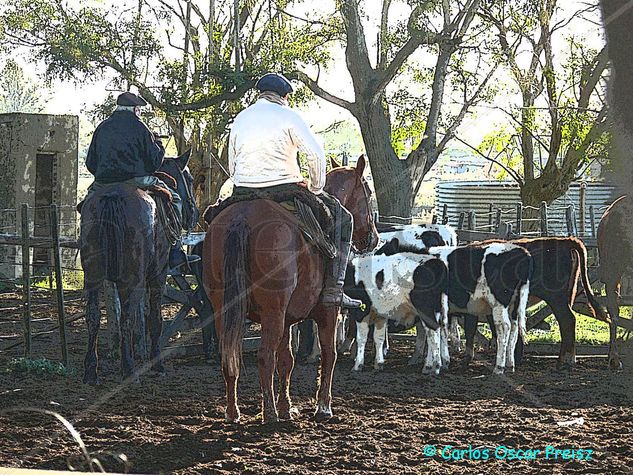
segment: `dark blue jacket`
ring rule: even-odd
[[[163,145],[157,141],[145,124],[132,112],[126,111],[117,111],[98,126],[93,135],[86,159],[86,165],[89,171],[94,175],[97,182],[104,183],[109,183],[125,181],[133,178],[153,175],[161,166],[165,153]]]

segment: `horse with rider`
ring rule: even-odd
[[[230,178],[234,186],[232,196],[211,206],[204,214],[208,229],[203,248],[204,287],[213,307],[227,398],[226,420],[236,422],[241,418],[237,403],[237,385],[241,362],[241,344],[248,319],[261,324],[261,341],[257,356],[265,422],[293,418],[289,387],[294,361],[290,343],[290,326],[308,319],[316,321],[322,354],[316,419],[331,417],[331,384],[336,357],[335,334],[339,308],[358,308],[363,304],[343,294],[346,267],[353,247],[361,253],[373,249],[378,242],[370,199],[371,192],[363,176],[366,164],[362,156],[355,167],[336,167],[327,174],[325,150],[300,114],[289,107],[288,100],[293,85],[281,74],[266,74],[255,84],[259,94],[256,102],[237,115],[232,126],[228,146]],[[133,353],[130,341],[131,323],[138,313],[139,296],[149,288],[150,311],[148,315],[154,369],[161,371],[160,350],[154,343],[161,335],[160,299],[168,267],[189,265],[177,238],[186,220],[185,228],[192,226],[191,199],[184,203],[178,191],[190,192],[192,182],[175,177],[181,188],[159,172],[166,164],[162,142],[139,119],[139,108],[145,105],[144,99],[127,93],[120,96],[117,111],[96,129],[87,159],[88,169],[96,176],[82,210],[82,252],[88,296],[89,347],[85,367],[85,382],[96,383],[96,334],[98,307],[95,296],[103,279],[117,281],[122,303],[121,340],[123,377],[134,377]],[[297,154],[306,156],[309,181],[303,177]],[[276,372],[279,378],[279,397],[273,395],[273,380]]]

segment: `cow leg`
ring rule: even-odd
[[[315,414],[316,421],[326,420],[332,417],[332,410],[331,406],[332,400],[332,384],[334,367],[337,359],[336,348],[336,321],[337,323],[336,309],[330,307],[328,308],[323,308],[320,312],[321,319],[317,320],[319,341],[321,349],[320,383],[317,398],[317,408]]]
[[[374,333],[373,337],[375,346],[375,355],[374,370],[380,371],[383,369],[385,360],[384,346],[387,335],[387,320],[378,319],[374,326]]]
[[[352,348],[355,341],[357,330],[357,322],[352,318],[348,314],[347,318],[348,322],[346,330],[346,336],[344,341],[338,351],[340,354],[344,354],[348,352],[352,355],[356,352]]]
[[[441,336],[440,345],[441,367],[442,372],[448,370],[450,363],[449,338],[449,332],[445,325],[440,326],[440,338]]]
[[[383,359],[386,358],[389,352],[390,348],[389,336],[388,325],[386,325],[385,328],[385,333],[383,349]]]
[[[560,302],[555,302],[547,301],[551,308],[558,323],[561,339],[560,350],[556,368],[564,370],[571,370],[576,363],[575,342],[576,318],[568,302],[564,301]]]
[[[320,347],[318,338],[316,336],[318,333],[318,328],[315,322],[313,320],[312,325],[313,326],[312,333],[312,346],[311,351],[307,358],[307,363],[312,364],[318,362],[320,355]]]
[[[450,346],[453,352],[457,353],[461,352],[461,341],[459,327],[458,317],[454,315],[450,318]]]
[[[418,317],[415,324],[416,330],[416,336],[415,351],[409,359],[408,365],[416,365],[422,363],[424,360],[424,354],[426,342],[426,332],[425,327],[419,317]]]
[[[97,350],[98,334],[100,325],[99,292],[99,287],[95,287],[87,291],[87,304],[85,317],[88,329],[88,346],[84,362],[84,372],[83,383],[91,385],[98,385],[98,357]]]
[[[439,375],[441,368],[441,357],[440,353],[441,339],[441,333],[440,328],[433,330],[431,328],[427,328],[426,330],[428,350],[427,358],[423,370],[423,374],[428,375]]]
[[[493,307],[493,320],[497,335],[497,341],[496,364],[494,370],[493,369],[494,374],[503,374],[506,362],[506,352],[509,336],[511,326],[507,307],[498,304]]]
[[[291,349],[294,355],[299,358],[298,352],[299,350],[299,345],[300,335],[299,324],[293,324],[290,328],[289,332],[290,334],[290,341]]]
[[[618,353],[616,340],[617,334],[617,329],[619,321],[620,282],[612,282],[605,285],[606,293],[607,309],[609,313],[610,317],[609,327],[610,331],[609,360],[609,368],[616,370],[622,369],[622,364]]]
[[[294,365],[294,358],[290,342],[291,338],[291,329],[296,326],[286,327],[281,341],[277,349],[277,371],[279,382],[279,392],[277,404],[280,419],[285,420],[292,420],[292,408],[290,394],[290,385],[291,375]]]
[[[465,344],[465,352],[463,364],[466,368],[474,358],[474,342],[477,329],[478,317],[470,315],[464,315],[464,330],[466,343]]]
[[[369,316],[357,323],[356,328],[357,329],[356,336],[356,355],[355,364],[352,371],[361,371],[363,367],[364,363],[364,358],[365,346],[368,338],[369,330]]]
[[[510,328],[506,351],[505,371],[510,372],[515,372],[515,359],[514,354],[515,348],[518,340],[519,330],[519,326],[517,318],[513,318],[510,322]]]
[[[340,311],[337,320],[336,340],[337,344],[337,353],[342,354],[343,345],[345,344],[347,336],[348,316],[344,313]],[[318,332],[318,326],[317,328],[317,334]],[[319,353],[320,351],[320,345],[319,347]]]

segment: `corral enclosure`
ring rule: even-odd
[[[26,204],[32,209],[29,219],[31,236],[50,237],[50,220],[49,209],[51,204],[58,204],[62,216],[60,234],[75,238],[77,227],[77,215],[74,209],[77,202],[78,162],[78,117],[35,114],[12,113],[0,115],[0,168],[2,172],[0,183],[0,233],[18,233],[21,220],[21,205]],[[19,260],[20,249],[2,246],[0,250],[0,278],[12,279],[21,277],[19,267],[13,265]],[[33,254],[33,262],[45,265],[50,264],[48,253],[42,250]]]

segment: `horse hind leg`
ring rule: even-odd
[[[140,304],[144,296],[144,287],[138,287],[128,288],[128,286],[122,284],[118,286],[121,300],[120,344],[121,358],[121,377],[123,381],[130,380],[135,383],[139,382],[138,374],[135,373],[134,350],[134,331],[136,319],[139,317]]]
[[[276,366],[277,349],[284,338],[285,330],[285,313],[276,316],[272,316],[268,319],[262,317],[261,326],[262,324],[260,346],[258,353],[258,368],[263,401],[262,406],[262,415],[264,423],[273,423],[278,422],[279,418],[274,393],[274,377]]]
[[[161,339],[163,326],[163,322],[161,310],[161,301],[165,286],[165,277],[162,275],[157,278],[151,280],[148,284],[149,311],[147,314],[147,323],[149,336],[151,341],[150,354],[150,358],[152,370],[160,374],[164,374],[165,370],[162,362],[161,351]]]
[[[277,351],[277,369],[279,380],[279,392],[277,406],[280,420],[293,420],[293,413],[290,395],[290,381],[291,375],[294,365],[294,358],[291,346],[290,328],[286,328],[282,339]]]
[[[98,356],[97,351],[98,333],[100,326],[100,320],[101,318],[99,306],[99,287],[92,288],[87,291],[87,305],[85,317],[88,329],[88,346],[84,361],[84,372],[83,383],[96,386],[99,382],[98,377]]]

